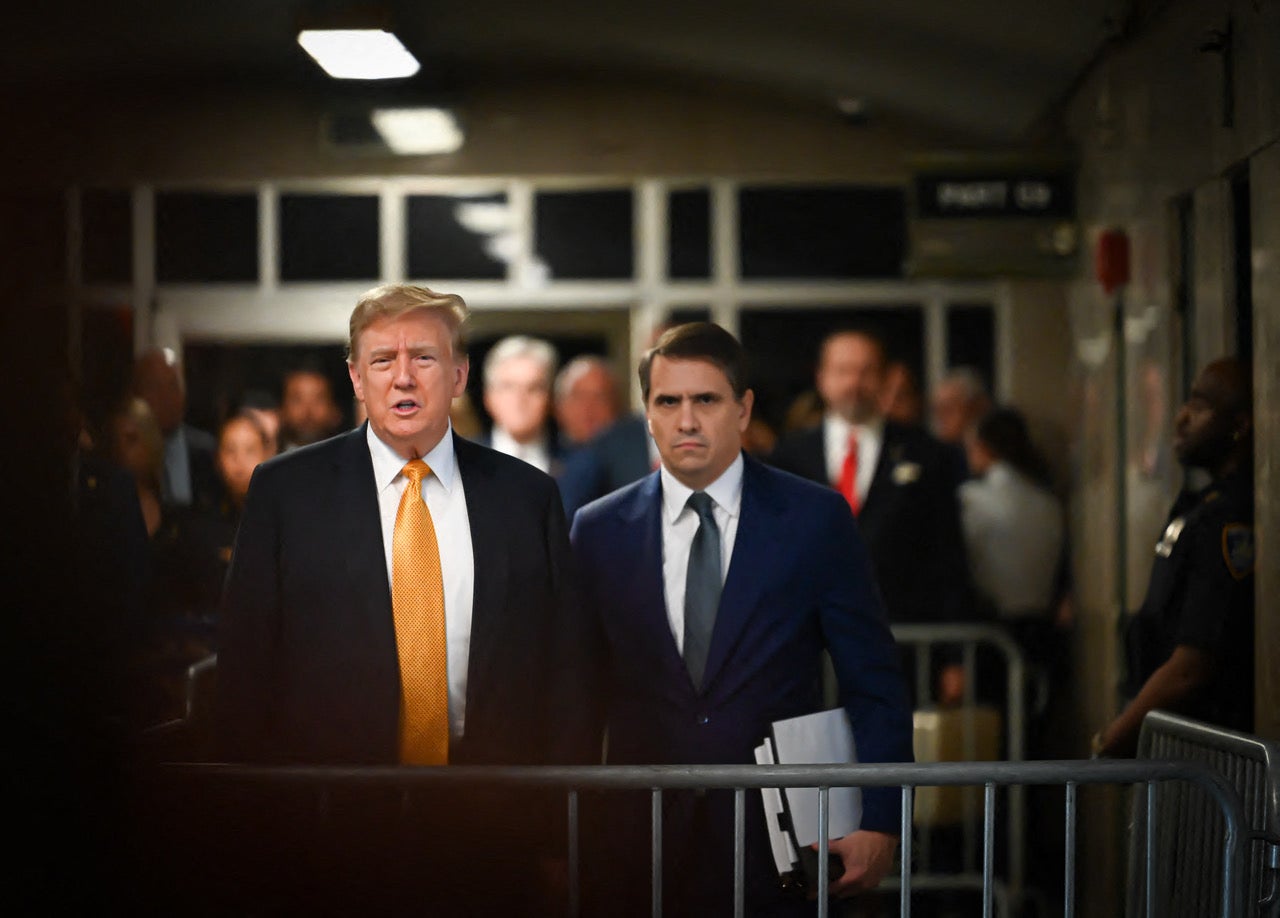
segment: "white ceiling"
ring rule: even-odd
[[[989,143],[1017,142],[1061,99],[1117,29],[1134,0],[879,0],[655,0],[609,4],[608,0],[467,0],[453,3],[395,0],[387,4],[396,29],[425,66],[410,88],[465,92],[468,86],[527,72],[576,75],[617,73],[643,79],[722,81],[756,92],[833,106],[842,96],[865,99],[871,118],[880,112]],[[131,0],[86,2],[43,0],[6,13],[0,33],[0,86],[25,89],[45,83],[256,80],[322,87],[326,79],[294,42],[300,17],[316,7],[301,0]]]

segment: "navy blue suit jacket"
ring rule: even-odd
[[[861,762],[911,761],[911,719],[895,646],[857,529],[847,505],[836,493],[745,457],[741,513],[733,552],[714,628],[702,691],[694,688],[675,643],[667,617],[662,574],[661,479],[657,472],[577,511],[571,533],[586,612],[595,622],[601,667],[593,697],[599,719],[608,725],[608,762],[628,764],[695,763],[749,763],[773,721],[821,709],[821,652],[829,651],[838,678],[840,701],[849,713]],[[898,790],[866,790],[862,827],[897,834],[900,826]],[[748,871],[757,881],[773,873],[757,795],[751,795],[748,829]],[[731,799],[723,812],[716,813],[702,847],[731,852]]]
[[[645,476],[653,470],[650,459],[647,422],[644,416],[632,414],[619,419],[589,442],[570,455],[558,480],[567,516],[570,520],[579,508]]]

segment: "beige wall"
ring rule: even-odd
[[[715,85],[671,85],[546,79],[475,88],[459,101],[468,141],[459,153],[435,158],[371,156],[338,151],[321,141],[321,118],[340,107],[334,100],[310,94],[262,93],[230,89],[120,90],[84,98],[38,98],[18,104],[28,131],[25,144],[7,146],[0,156],[0,174],[40,174],[88,182],[253,180],[368,175],[712,175],[827,177],[890,182],[904,179],[903,154],[947,147],[956,137],[881,121],[851,126],[834,110]]]
[[[1194,333],[1190,358],[1196,367],[1234,347],[1229,188],[1223,174],[1245,162],[1251,164],[1252,194],[1258,477],[1257,661],[1259,710],[1271,712],[1256,723],[1260,734],[1278,736],[1280,641],[1275,610],[1280,607],[1280,566],[1271,561],[1279,513],[1261,497],[1273,492],[1280,445],[1280,304],[1276,264],[1280,264],[1280,158],[1275,145],[1280,121],[1280,6],[1245,1],[1182,0],[1166,5],[1125,44],[1107,53],[1070,101],[1066,123],[1081,152],[1080,210],[1086,239],[1111,226],[1125,230],[1131,240],[1131,283],[1124,292],[1127,428],[1126,475],[1121,483],[1113,471],[1120,458],[1106,442],[1116,442],[1114,348],[1097,367],[1088,355],[1102,352],[1103,327],[1109,310],[1086,262],[1071,299],[1077,377],[1098,383],[1099,419],[1086,408],[1073,431],[1080,463],[1073,506],[1073,534],[1080,591],[1077,657],[1085,674],[1076,703],[1083,723],[1101,725],[1115,712],[1119,621],[1143,594],[1150,549],[1170,494],[1181,479],[1169,465],[1143,466],[1141,429],[1147,415],[1168,420],[1180,397],[1180,333],[1170,285],[1173,199],[1191,194],[1194,208]],[[1113,799],[1090,801],[1081,840],[1102,872],[1084,890],[1083,913],[1106,915],[1120,899],[1124,809]],[[1218,57],[1198,51],[1210,30],[1224,28],[1229,13],[1234,23],[1235,124],[1222,125],[1222,69]],[[1126,525],[1125,603],[1119,601],[1116,531]]]
[[[1280,553],[1280,502],[1274,498],[1280,488],[1280,286],[1280,140],[1259,152],[1251,161],[1251,180],[1254,206],[1252,225],[1254,280],[1255,440],[1257,499],[1255,520],[1258,552],[1257,583],[1258,611],[1270,610],[1258,616],[1255,659],[1257,678],[1255,728],[1261,735],[1280,739],[1280,615],[1275,614],[1280,602],[1280,566],[1275,560]]]

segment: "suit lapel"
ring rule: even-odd
[[[468,700],[482,696],[487,671],[493,658],[495,642],[502,638],[501,612],[509,571],[508,541],[502,524],[504,511],[500,489],[493,482],[493,469],[482,449],[454,434],[455,454],[464,489],[472,543],[474,578],[471,639],[468,667]]]
[[[869,516],[873,516],[887,499],[893,487],[892,476],[894,466],[902,460],[903,445],[893,424],[885,422],[881,447],[872,481],[859,513],[859,521],[865,523]]]
[[[756,608],[765,583],[762,572],[769,570],[771,559],[776,558],[781,550],[781,532],[780,517],[783,511],[770,487],[764,467],[749,457],[744,457],[743,491],[734,548],[713,631],[704,678],[704,690],[712,684],[719,671],[728,659]]]
[[[635,557],[637,561],[632,568],[639,573],[628,590],[627,604],[632,608],[636,626],[633,632],[637,641],[648,646],[636,647],[636,653],[660,661],[670,678],[683,681],[692,688],[692,684],[672,632],[666,601],[663,570],[662,495],[660,473],[654,472],[645,479],[624,517],[624,532],[635,533],[637,541],[630,546],[623,557]]]
[[[391,601],[376,484],[367,438],[366,426],[362,426],[344,436],[341,446],[335,455],[333,493],[343,529],[341,539],[349,548],[346,558],[350,582],[369,585],[370,601],[362,606],[377,618],[381,627],[392,627]]]

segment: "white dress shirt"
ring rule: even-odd
[[[423,459],[433,472],[422,480],[423,496],[431,516],[439,546],[445,605],[450,730],[454,737],[463,736],[465,729],[465,709],[474,589],[474,564],[469,520],[462,478],[457,471],[451,425],[438,444]],[[388,583],[392,580],[394,527],[401,497],[409,479],[400,473],[407,461],[379,439],[370,425],[367,436],[377,491]]]
[[[497,451],[520,459],[546,473],[550,473],[551,463],[551,454],[547,438],[543,436],[528,443],[519,443],[504,430],[495,426],[491,433],[491,447]]]
[[[997,461],[983,477],[962,483],[958,491],[965,542],[975,584],[980,592],[994,603],[1001,618],[1009,619],[1045,615],[1051,602],[1064,539],[1063,511],[1056,497],[1005,463]]]
[[[681,483],[662,465],[660,472],[662,496],[662,532],[664,592],[669,623],[679,652],[683,653],[685,611],[684,606],[689,556],[693,539],[700,524],[698,515],[686,504],[693,490]],[[720,530],[721,546],[721,583],[728,574],[740,514],[744,463],[740,452],[729,468],[704,491],[713,501],[712,513]]]
[[[829,482],[838,485],[847,451],[850,433],[856,431],[858,443],[857,468],[855,484],[860,506],[864,503],[874,476],[883,441],[884,420],[878,417],[867,424],[853,424],[837,414],[829,412],[824,419],[823,430],[826,467]]]

